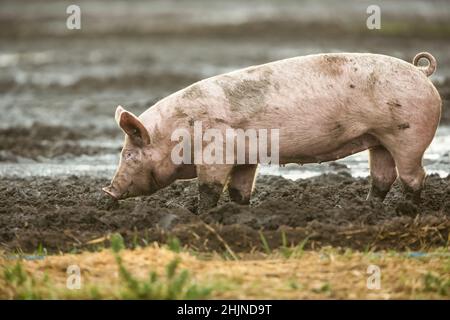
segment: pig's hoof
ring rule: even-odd
[[[371,201],[376,201],[383,202],[389,190],[382,190],[374,186],[372,186],[367,196],[366,200]]]

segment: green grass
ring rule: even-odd
[[[330,294],[331,292],[331,287],[330,283],[326,282],[322,284],[321,285],[321,286],[317,288],[313,288],[312,291],[315,293],[323,293]]]
[[[281,237],[282,235],[282,245],[279,249],[279,250],[283,257],[287,259],[290,258],[301,258],[303,254],[305,245],[306,245],[309,239],[309,236],[304,239],[298,244],[294,246],[290,246],[288,245],[286,236],[285,232],[282,232]]]
[[[425,287],[425,291],[430,292],[435,292],[439,294],[444,297],[449,297],[450,295],[450,280],[445,280],[442,276],[431,274],[433,273],[428,272],[423,278],[424,285]]]
[[[43,257],[47,255],[47,249],[43,247],[42,243],[39,243],[38,247],[36,251],[36,255],[39,256]]]
[[[122,238],[120,234],[116,234],[111,237],[111,245],[119,270],[120,277],[124,284],[125,288],[121,294],[121,298],[126,299],[167,299],[171,300],[178,299],[204,299],[208,297],[212,290],[211,288],[197,285],[190,282],[190,276],[188,270],[177,271],[180,262],[177,257],[166,266],[165,278],[160,277],[152,270],[147,279],[136,279],[126,268],[123,263],[120,252],[125,246]],[[179,241],[175,241],[177,252],[181,251]]]
[[[175,237],[169,237],[169,238],[167,241],[167,248],[172,251],[178,253],[179,253],[182,251],[182,247],[181,243],[179,239]]]
[[[3,270],[3,275],[6,282],[9,287],[14,293],[14,299],[27,300],[35,300],[43,298],[43,293],[49,286],[49,281],[47,276],[43,276],[45,278],[39,281],[32,277],[26,272],[24,270],[20,261],[18,261],[14,266],[10,267],[5,267]]]
[[[272,252],[272,251],[267,241],[267,240],[262,232],[263,231],[259,231],[259,233],[263,248],[266,254],[270,255]]]

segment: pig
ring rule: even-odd
[[[173,141],[172,134],[177,128],[185,128],[192,133],[194,121],[202,121],[203,129],[215,128],[224,133],[227,128],[250,129],[279,129],[279,164],[296,163],[302,164],[332,161],[369,149],[370,187],[367,200],[383,201],[397,177],[401,180],[405,197],[419,203],[426,175],[422,165],[423,154],[433,139],[440,120],[442,102],[438,92],[428,77],[436,70],[436,59],[425,51],[416,55],[411,63],[390,56],[366,53],[331,53],[296,57],[250,67],[205,79],[172,94],[156,103],[138,117],[120,106],[116,108],[115,119],[125,134],[125,140],[118,168],[110,185],[102,190],[115,199],[151,194],[167,186],[176,180],[198,178],[199,203],[197,212],[205,212],[216,206],[223,190],[227,189],[231,200],[240,204],[249,204],[258,163],[238,164],[174,163],[171,157],[172,150],[178,141]],[[427,66],[418,66],[419,59],[427,60]]]

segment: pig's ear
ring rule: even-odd
[[[121,113],[126,110],[123,107],[119,105],[120,106],[117,106],[115,114],[115,119],[118,124],[119,124],[120,118]]]
[[[118,106],[116,112],[116,120],[121,129],[128,135],[133,143],[140,146],[142,145],[146,145],[150,143],[150,138],[148,133],[146,129],[140,120],[132,113],[125,110],[120,106]]]

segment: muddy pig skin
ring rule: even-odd
[[[330,53],[291,58],[235,71],[202,80],[161,100],[138,117],[118,106],[116,112],[116,121],[125,133],[125,141],[118,168],[110,186],[102,189],[115,199],[151,194],[178,179],[198,178],[199,192],[199,213],[216,205],[223,190],[227,188],[232,201],[248,205],[254,183],[257,164],[174,164],[170,153],[178,141],[172,141],[171,136],[175,129],[186,128],[193,136],[194,121],[202,121],[202,129],[216,128],[225,135],[226,128],[243,129],[279,129],[279,163],[314,163],[335,160],[369,149],[371,182],[368,198],[383,200],[397,176],[401,179],[406,197],[419,202],[426,174],[422,166],[423,155],[435,135],[441,112],[441,99],[436,89],[428,78],[436,69],[436,60],[430,53],[420,53],[414,57],[412,64],[390,56],[364,53]],[[417,66],[420,59],[428,60],[427,66]]]

